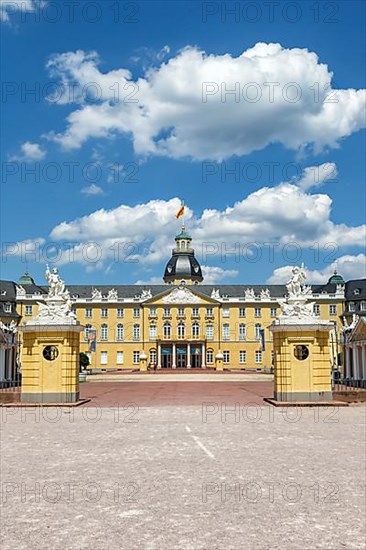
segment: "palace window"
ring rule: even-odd
[[[315,315],[320,315],[320,306],[318,304],[314,304],[313,309],[314,316]]]
[[[199,308],[194,307],[193,309],[192,307],[192,316],[193,316],[197,317],[199,314]]]
[[[257,317],[261,317],[262,315],[262,311],[260,307],[255,307],[255,313],[254,311],[255,315],[253,316]]]
[[[108,352],[106,351],[101,351],[100,356],[100,364],[103,365],[107,365],[108,363]]]
[[[206,339],[211,340],[214,338],[214,329],[213,325],[206,325]]]
[[[261,338],[261,328],[262,328],[261,324],[257,324],[259,323],[255,324],[255,339],[258,340]]]
[[[366,301],[361,301],[360,304],[360,309],[361,311],[365,311],[366,309]]]
[[[213,349],[207,349],[206,354],[206,363],[208,364],[212,364],[214,362]]]
[[[12,310],[12,305],[9,303],[5,303],[4,306],[4,310],[6,313],[10,313]]]
[[[31,316],[33,312],[33,306],[31,305],[26,305],[25,308],[25,315],[27,316]]]
[[[119,365],[124,363],[124,352],[122,351],[117,351],[117,356],[116,363]]]
[[[226,318],[230,317],[230,312],[229,308],[223,308],[222,311],[222,316]]]
[[[351,312],[355,312],[355,303],[353,302],[349,302],[348,307],[348,311]]]
[[[108,316],[108,308],[102,308],[101,311],[101,317],[103,318],[107,318]]]
[[[230,325],[228,324],[223,324],[222,329],[222,336],[223,340],[230,340]]]
[[[133,340],[135,341],[139,341],[140,339],[140,325],[138,324],[134,324],[133,327]]]
[[[140,316],[140,308],[134,308],[133,311],[133,317],[135,318],[139,318]]]
[[[225,350],[224,352],[223,350],[223,363],[226,364],[230,363],[230,351]]]
[[[170,338],[171,336],[171,324],[169,323],[164,323],[163,328],[163,332],[164,338]]]
[[[92,318],[92,308],[86,308],[85,311],[85,317],[88,318]]]
[[[246,350],[240,350],[239,353],[239,360],[240,364],[245,364],[246,362]]]
[[[92,330],[92,325],[90,324],[86,324],[85,327],[84,336],[84,340],[87,341],[88,341],[89,337],[89,332],[91,328]]]
[[[337,308],[335,304],[330,304],[329,307],[329,314],[332,315],[336,315],[337,313]]]
[[[116,340],[121,341],[124,339],[124,325],[119,323],[116,328]]]
[[[139,364],[140,360],[140,352],[138,351],[133,351],[133,364]]]
[[[276,317],[277,315],[277,309],[276,307],[272,307],[270,310],[270,316],[272,317]]]
[[[150,325],[149,330],[149,338],[152,339],[156,339],[157,335],[157,326],[155,325]]]
[[[206,308],[206,315],[209,316],[213,316],[213,308],[209,307],[210,308]]]
[[[258,350],[255,353],[255,359],[257,364],[263,363],[262,362],[262,351]]]
[[[151,307],[149,310],[149,315],[153,317],[156,317],[157,313],[157,308],[155,307]]]
[[[242,323],[240,324],[239,325],[239,340],[243,341],[244,340],[246,339],[246,325]]]
[[[192,324],[192,337],[195,338],[199,337],[200,329],[199,323],[197,322],[196,322]]]
[[[163,313],[165,317],[169,317],[171,313],[170,307],[166,307],[165,306],[164,311]]]
[[[117,317],[122,318],[124,317],[124,309],[122,308],[117,308]]]
[[[184,316],[185,311],[183,307],[179,307],[178,310],[178,316]]]
[[[246,315],[246,308],[239,308],[239,317],[245,317]]]
[[[101,327],[101,340],[104,341],[108,340],[108,325],[106,324],[102,324]]]
[[[185,324],[183,322],[179,322],[178,325],[177,330],[178,338],[184,338],[185,336]]]
[[[151,349],[149,355],[150,359],[150,363],[155,364],[157,363],[157,354],[156,349]]]

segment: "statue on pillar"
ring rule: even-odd
[[[65,295],[65,283],[60,277],[57,266],[53,268],[52,273],[47,264],[45,273],[45,277],[49,285],[49,291],[48,296],[53,298],[57,297],[66,298],[69,297]]]

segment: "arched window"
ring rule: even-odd
[[[163,332],[164,338],[170,338],[171,336],[171,324],[169,322],[165,322],[163,326]]]
[[[199,323],[198,322],[194,322],[192,325],[192,337],[195,338],[199,337],[200,329]]]
[[[101,327],[101,340],[105,340],[104,341],[108,340],[108,325],[106,324],[102,324]]]
[[[133,327],[133,340],[137,341],[140,340],[140,325],[138,324],[134,324]]]
[[[184,322],[179,322],[177,328],[178,338],[184,338],[185,336],[185,326]]]
[[[207,364],[212,364],[214,362],[214,358],[213,349],[208,348],[206,352],[206,360]]]
[[[157,336],[157,328],[156,324],[150,324],[149,329],[149,338],[151,339],[155,339]]]
[[[89,337],[89,332],[91,328],[92,330],[92,325],[90,324],[86,324],[85,326],[84,337],[85,341],[88,341]]]
[[[150,363],[152,363],[156,364],[157,360],[157,354],[156,349],[150,349],[149,356]]]
[[[117,324],[116,331],[116,340],[121,341],[124,339],[124,325],[122,324]]]
[[[242,323],[240,324],[239,325],[239,340],[243,341],[244,340],[246,339],[246,325]]]

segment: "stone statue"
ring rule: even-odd
[[[288,291],[290,297],[297,297],[303,295],[303,288],[304,282],[306,278],[306,273],[304,269],[304,265],[302,262],[301,267],[294,266],[292,269],[292,275],[291,279],[287,282],[286,287]]]
[[[267,287],[267,289],[262,289],[260,295],[261,299],[265,299],[270,298],[270,291]]]
[[[118,294],[116,290],[114,289],[110,289],[107,296],[107,299],[113,301],[117,301],[118,299]]]
[[[245,299],[248,300],[254,300],[255,298],[255,293],[253,288],[249,289],[250,288],[246,289],[245,290]]]
[[[93,288],[92,290],[92,294],[91,296],[92,300],[102,300],[102,292],[97,289]]]
[[[213,288],[215,289],[212,290],[211,297],[212,298],[218,300],[220,299],[220,291],[221,290]]]
[[[45,277],[49,285],[49,294],[48,292],[49,297],[61,297],[61,298],[65,297],[65,284],[63,280],[59,276],[58,268],[56,267],[53,268],[52,273],[50,270],[48,264],[46,267]]]

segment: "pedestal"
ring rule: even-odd
[[[223,355],[220,351],[216,354],[215,359],[215,370],[218,371],[223,371]]]
[[[50,325],[34,325],[30,324],[19,328],[23,331],[21,402],[34,403],[76,403],[79,399],[79,368],[80,332],[84,329],[79,325],[72,324]]]
[[[333,327],[332,323],[326,322],[325,323],[305,324],[296,324],[284,323],[271,325],[270,329],[273,334],[274,360],[274,400],[284,402],[299,402],[332,401],[331,372],[331,360],[329,334]]]
[[[147,371],[147,356],[145,352],[143,350],[140,354],[140,371]]]

